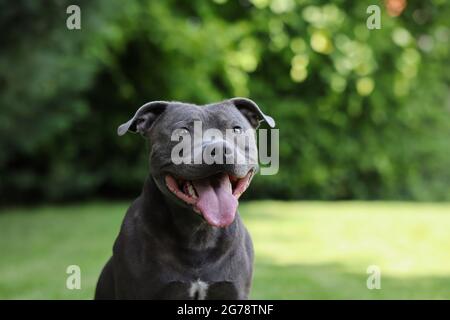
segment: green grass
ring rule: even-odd
[[[450,299],[450,204],[389,203],[385,202],[285,202],[263,201],[241,204],[240,211],[253,238],[256,256],[254,281],[251,298],[259,299]],[[43,207],[31,209],[11,209],[0,211],[0,299],[89,299],[93,297],[96,280],[103,265],[111,253],[111,248],[128,204],[90,204],[76,206],[56,207]],[[80,265],[82,274],[82,290],[68,290],[65,286],[67,265]],[[381,267],[381,290],[368,290],[366,286],[367,275],[366,271],[369,264]]]

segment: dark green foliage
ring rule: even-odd
[[[1,2],[0,101],[0,198],[2,202],[17,202],[49,200],[69,200],[101,196],[131,196],[139,192],[147,170],[147,149],[139,136],[116,137],[116,126],[128,119],[140,105],[150,100],[177,100],[206,103],[234,96],[249,96],[276,119],[280,133],[280,172],[276,176],[258,176],[246,197],[340,199],[381,199],[449,200],[450,196],[449,42],[449,25],[450,5],[444,1],[410,2],[400,17],[390,17],[382,4],[382,29],[369,31],[366,27],[368,1],[339,1],[332,4],[322,1],[268,0],[236,1],[138,1],[78,1],[82,14],[82,30],[66,29],[66,8],[72,1],[26,1]]]

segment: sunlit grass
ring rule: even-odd
[[[247,224],[255,240],[255,248],[261,267],[256,269],[254,298],[450,298],[450,209],[449,205],[431,204],[381,203],[295,203],[262,202],[249,205],[245,210]],[[382,270],[382,290],[368,290],[366,286],[366,268],[371,265],[378,265]],[[271,286],[269,294],[264,288],[269,281]]]
[[[256,256],[255,273],[252,298],[261,299],[283,299],[400,298],[450,298],[450,204],[385,203],[369,202],[284,202],[262,201],[242,204],[240,210],[254,241]],[[90,203],[77,206],[3,210],[0,214],[0,298],[15,299],[33,298],[46,299],[92,299],[97,278],[102,266],[109,256],[123,216],[128,204],[94,204]],[[80,265],[82,272],[82,290],[69,290],[65,288],[67,266],[72,264]],[[381,267],[381,290],[368,290],[366,286],[367,275],[366,271],[369,264]]]

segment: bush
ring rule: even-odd
[[[280,132],[280,171],[278,175],[258,177],[246,196],[292,199],[381,199],[450,200],[448,143],[450,136],[448,43],[450,6],[444,1],[409,3],[400,17],[390,17],[383,6],[381,30],[367,30],[366,25],[368,2],[340,1],[333,4],[323,1],[268,0],[234,1],[115,1],[79,2],[82,13],[82,31],[68,31],[65,26],[67,1],[53,1],[51,6],[23,1],[1,5],[0,25],[7,37],[0,56],[1,107],[0,122],[0,168],[1,172],[0,191],[3,202],[34,200],[70,200],[101,196],[128,196],[138,194],[147,171],[147,151],[139,137],[116,137],[115,131],[140,105],[149,100],[177,100],[206,103],[234,96],[249,96],[276,119]]]

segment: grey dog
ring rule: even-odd
[[[174,164],[171,157],[171,151],[177,142],[171,138],[174,131],[179,129],[184,134],[191,135],[194,121],[201,121],[204,129],[213,128],[221,131],[232,130],[237,134],[250,131],[253,135],[262,120],[274,127],[274,120],[263,113],[254,101],[244,98],[234,98],[225,101],[201,106],[178,102],[155,101],[143,105],[130,120],[118,127],[118,134],[123,135],[128,131],[139,133],[149,140],[150,152],[150,174],[146,180],[141,195],[132,203],[125,216],[118,236],[114,244],[112,256],[103,268],[97,284],[95,299],[248,299],[252,279],[254,254],[252,241],[237,212],[238,198],[245,191],[258,168],[257,163],[238,164],[222,163],[188,163]],[[223,141],[202,141],[202,149]],[[249,149],[257,149],[254,138]],[[235,148],[227,144],[221,144],[221,148]],[[235,150],[225,150],[225,154],[229,154]]]

